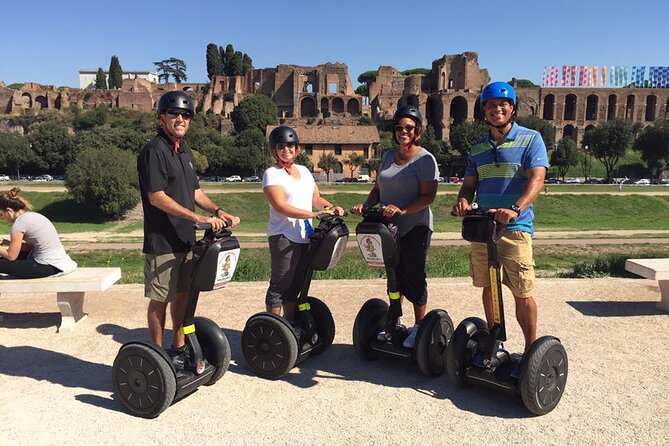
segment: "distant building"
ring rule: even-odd
[[[344,176],[350,177],[351,173],[348,167],[342,162],[353,153],[361,154],[366,160],[380,157],[379,150],[380,138],[377,128],[373,126],[335,125],[301,125],[293,127],[298,133],[301,148],[310,158],[314,166],[314,173],[326,176],[318,166],[320,159],[327,154],[333,155],[339,162],[339,166],[333,170],[330,180]],[[270,132],[278,126],[267,126],[265,135],[269,136]],[[353,171],[354,178],[363,172],[359,168]]]
[[[154,83],[158,83],[159,81],[158,75],[156,72],[142,71],[124,71],[122,75],[122,79],[140,79],[147,80]],[[80,70],[79,73],[80,89],[87,89],[94,88],[97,74],[97,70],[91,71]],[[109,83],[109,71],[104,71],[107,84]]]

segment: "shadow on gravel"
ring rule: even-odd
[[[38,313],[32,312],[14,313],[0,312],[0,327],[14,329],[43,328],[53,327],[56,332],[61,322],[61,315],[59,312],[47,313]]]
[[[567,301],[568,304],[581,313],[586,316],[605,317],[651,316],[656,315],[666,314],[657,308],[657,301],[651,301],[626,302],[612,301]]]

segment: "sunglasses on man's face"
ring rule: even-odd
[[[399,125],[395,125],[394,128],[396,132],[401,132],[404,130],[408,133],[410,133],[415,130],[416,127],[414,126],[409,125],[405,126]]]
[[[169,116],[173,118],[176,118],[182,115],[183,119],[188,120],[193,118],[193,113],[189,111],[179,110],[169,110],[165,113]]]

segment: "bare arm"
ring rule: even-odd
[[[315,185],[312,200],[312,207],[316,209],[323,209],[323,211],[330,213],[336,213],[339,215],[344,215],[345,212],[344,209],[339,206],[335,206],[322,196],[318,187],[318,185]]]
[[[370,207],[374,206],[380,202],[380,192],[378,188],[378,184],[375,182],[374,186],[368,195],[367,199],[365,200],[364,204],[358,204],[351,209],[352,214],[361,215],[363,207]]]
[[[217,230],[222,228],[223,224],[221,220],[217,218],[202,216],[180,205],[163,191],[148,192],[147,193],[151,205],[171,215],[193,221],[195,223],[207,223],[211,224],[213,229]]]
[[[430,206],[434,201],[438,186],[438,180],[431,180],[429,181],[424,181],[420,182],[420,190],[418,199],[405,208],[401,210],[401,215],[417,213]]]
[[[24,232],[16,232],[11,234],[10,239],[9,246],[5,248],[6,247],[0,247],[0,256],[8,260],[13,261],[17,259],[19,255],[24,244],[23,242],[24,236]]]
[[[229,213],[220,207],[211,200],[202,189],[196,189],[194,198],[196,205],[205,211],[212,214],[221,219],[227,221],[231,222],[232,226],[237,226],[240,222],[240,218]]]
[[[460,217],[464,217],[467,211],[471,209],[471,205],[473,201],[478,183],[478,176],[465,176],[462,185],[458,195],[457,201],[451,212],[452,214]]]

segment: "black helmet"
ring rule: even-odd
[[[171,91],[164,94],[160,99],[158,105],[158,114],[162,114],[171,109],[180,109],[189,111],[194,114],[195,110],[192,97],[181,91]]]
[[[299,139],[296,131],[290,127],[283,125],[275,128],[270,132],[269,138],[270,148],[274,148],[277,144],[284,143],[291,143],[299,144]]]
[[[418,107],[411,105],[405,105],[398,108],[393,117],[393,126],[398,124],[399,120],[405,117],[410,118],[416,122],[417,126],[422,128],[422,116]]]

